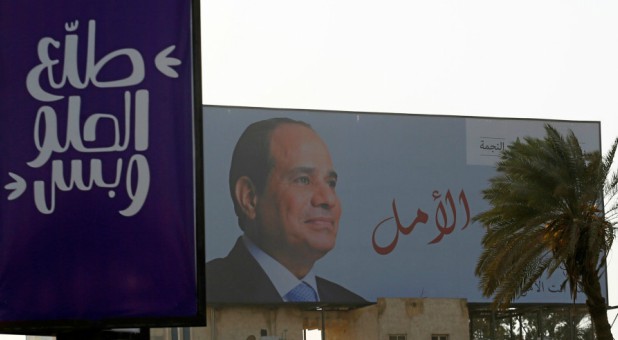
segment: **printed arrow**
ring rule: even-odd
[[[13,173],[9,172],[9,176],[15,181],[5,185],[4,189],[11,190],[14,191],[8,195],[8,200],[14,200],[21,196],[25,191],[27,186],[25,180],[21,177],[20,176]]]
[[[181,62],[178,58],[169,57],[169,54],[175,49],[175,45],[171,45],[162,51],[158,53],[155,59],[155,64],[158,70],[165,75],[171,78],[178,78],[178,73],[170,66],[176,66],[181,64]]]

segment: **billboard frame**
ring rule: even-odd
[[[204,122],[205,126],[209,124],[209,115],[205,113],[209,110],[227,110],[230,115],[234,110],[245,111],[264,111],[248,120],[243,119],[243,123],[255,122],[261,117],[286,117],[296,119],[302,115],[318,117],[312,123],[320,120],[319,117],[331,113],[341,115],[384,115],[384,117],[393,116],[406,116],[422,118],[436,118],[445,119],[449,118],[506,121],[529,122],[544,122],[560,124],[577,124],[582,123],[595,125],[594,128],[597,132],[593,138],[598,142],[599,147],[602,152],[601,135],[601,124],[599,121],[587,120],[575,120],[530,118],[502,117],[444,114],[446,115],[412,113],[363,111],[355,110],[317,109],[258,106],[228,105],[214,104],[203,105],[204,113]],[[545,305],[551,306],[563,304],[568,302],[551,302],[547,301],[543,302],[525,301],[527,302],[514,302],[512,306]],[[235,306],[239,305],[250,306],[266,306],[273,303],[222,302],[218,302],[215,306]],[[326,303],[319,302],[314,304],[302,303],[300,305],[306,307],[319,307],[330,306]],[[609,284],[607,275],[605,275],[601,282],[605,284],[604,293],[606,299],[608,296]],[[479,305],[483,305],[487,303],[482,301],[474,301],[470,304]],[[284,302],[276,305],[296,305],[292,302]],[[217,257],[209,258],[207,253],[207,262],[212,260]],[[577,302],[571,302],[576,305],[580,305],[583,303]],[[335,304],[331,304],[331,306],[340,306]],[[204,226],[208,229],[208,224]],[[606,262],[603,266],[607,267]]]

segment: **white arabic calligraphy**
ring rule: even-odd
[[[42,102],[53,102],[64,98],[64,96],[52,94],[42,88],[40,80],[45,70],[49,85],[54,89],[63,88],[67,82],[76,89],[85,89],[90,83],[99,88],[115,88],[132,86],[141,83],[145,76],[145,71],[143,58],[137,50],[129,48],[121,49],[109,53],[100,60],[95,62],[96,21],[90,19],[88,27],[88,35],[85,74],[80,78],[78,67],[78,36],[74,34],[67,34],[65,38],[64,55],[64,60],[61,79],[57,82],[54,76],[54,67],[59,64],[59,60],[50,58],[49,48],[60,49],[61,43],[49,37],[42,38],[38,44],[38,55],[40,63],[29,72],[26,79],[26,86],[31,96]],[[128,57],[132,67],[132,73],[124,78],[106,81],[99,81],[97,77],[100,71],[112,60],[121,56]],[[65,29],[69,32],[77,30],[78,21],[74,25],[66,25]]]
[[[51,177],[49,181],[37,180],[33,183],[35,207],[43,214],[52,214],[56,207],[56,192],[76,190],[85,192],[97,188],[109,189],[108,194],[110,198],[116,197],[116,189],[121,186],[123,174],[126,194],[131,201],[129,206],[119,211],[121,215],[129,217],[138,213],[145,203],[150,187],[150,169],[148,160],[143,154],[120,155],[113,166],[113,178],[104,178],[104,161],[100,158],[93,158],[88,161],[77,159],[66,160],[71,165],[65,168],[65,160],[56,158],[70,150],[85,154],[94,154],[126,152],[133,140],[133,152],[145,152],[149,146],[149,91],[140,88],[133,93],[129,91],[124,91],[124,118],[119,120],[120,115],[98,112],[82,116],[82,98],[78,95],[70,95],[67,100],[66,126],[62,129],[55,109],[50,105],[42,105],[37,112],[34,124],[33,138],[38,154],[27,165],[33,168],[39,168],[51,161]],[[59,89],[69,85],[78,90],[84,89],[90,85],[99,88],[127,87],[139,84],[146,77],[142,55],[136,49],[126,48],[112,51],[99,60],[95,62],[95,50],[96,24],[94,20],[89,20],[85,72],[81,77],[78,70],[78,34],[67,34],[65,38],[64,51],[64,60],[61,79],[57,81],[54,76],[54,67],[61,62],[50,57],[49,52],[51,48],[60,49],[61,43],[49,37],[43,37],[38,44],[38,55],[40,63],[31,69],[26,78],[26,86],[30,95],[39,101],[48,103],[60,100],[65,96],[51,93],[53,89]],[[108,62],[120,56],[127,56],[133,69],[125,78],[100,81],[98,75]],[[70,33],[78,30],[78,22],[65,24],[65,30]],[[112,139],[104,145],[97,138],[97,133],[105,136],[106,140]],[[89,172],[85,171],[84,163],[89,163]],[[41,84],[48,84],[51,89],[45,90]],[[47,75],[47,82],[40,82]],[[65,131],[63,142],[61,130]]]

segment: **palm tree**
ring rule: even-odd
[[[618,143],[618,137],[604,158],[600,152],[584,152],[572,130],[564,137],[551,125],[545,125],[546,137],[542,139],[529,137],[516,141],[503,152],[497,166],[497,175],[491,179],[489,187],[483,191],[483,197],[490,203],[490,209],[473,217],[487,228],[482,241],[483,251],[476,265],[476,275],[480,277],[480,286],[484,295],[493,298],[493,308],[505,308],[515,299],[528,290],[545,272],[549,276],[559,269],[564,269],[567,277],[563,285],[569,284],[571,297],[575,300],[579,286],[588,298],[586,302],[598,339],[613,339],[607,316],[607,305],[602,293],[600,275],[604,269],[605,260],[613,242],[616,211],[618,207],[615,197],[618,190],[618,172],[611,173],[611,167]],[[604,198],[608,206],[604,211]]]

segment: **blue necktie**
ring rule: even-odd
[[[311,286],[304,282],[301,282],[284,296],[285,300],[289,302],[317,302],[317,295],[315,291]]]

